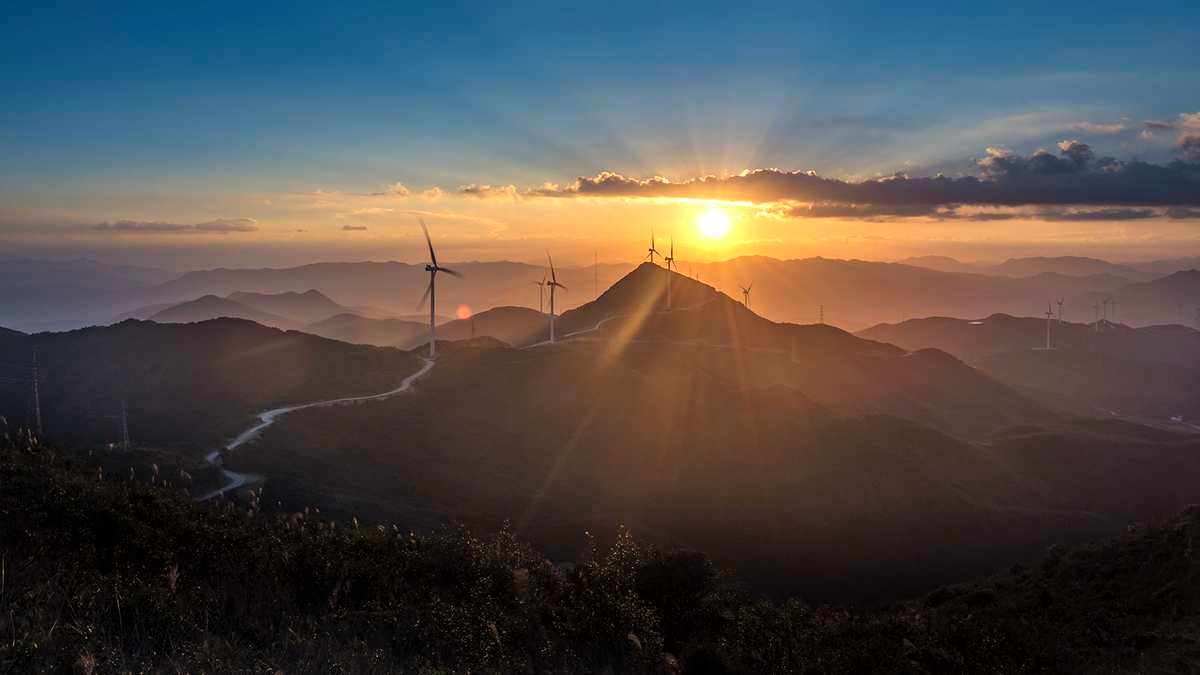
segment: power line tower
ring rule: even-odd
[[[127,407],[125,399],[122,399],[121,406],[121,422],[122,442],[123,450],[128,453],[131,445],[128,424]]]
[[[32,374],[32,392],[34,419],[35,430],[40,438],[43,434],[40,404],[39,379],[39,371],[36,348],[33,351]]]

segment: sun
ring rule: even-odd
[[[722,210],[716,207],[710,206],[706,211],[700,214],[697,218],[697,225],[701,234],[710,239],[721,239],[730,231],[730,217]]]

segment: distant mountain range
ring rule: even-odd
[[[937,317],[911,320],[898,324],[882,324],[857,333],[862,337],[888,342],[912,350],[935,348],[954,354],[999,380],[1028,393],[1056,408],[1084,414],[1145,416],[1165,420],[1178,415],[1194,422],[1200,419],[1200,332],[1182,325],[1151,326],[1137,329],[1104,321],[1097,332],[1095,325],[1050,321],[1051,351],[1045,350],[1047,320],[995,315],[975,321]]]
[[[595,299],[558,317],[559,344],[544,344],[547,316],[531,309],[503,307],[442,325],[438,363],[408,396],[362,405],[296,411],[226,462],[235,470],[266,476],[271,498],[291,512],[317,505],[323,513],[422,528],[455,521],[490,529],[506,522],[554,556],[575,557],[584,531],[613,532],[621,523],[659,544],[708,550],[768,587],[802,592],[810,597],[869,598],[904,594],[1022,560],[1050,544],[1117,532],[1129,519],[1155,517],[1200,499],[1200,446],[1191,435],[1118,420],[1096,406],[1141,404],[1147,417],[1173,406],[1188,394],[1191,329],[1168,325],[1137,330],[1109,325],[1097,336],[1082,324],[1063,327],[1059,352],[1031,352],[1045,321],[997,318],[991,341],[973,339],[969,320],[928,330],[944,347],[849,333],[833,326],[773,322],[708,284],[643,263]],[[120,400],[127,400],[133,438],[193,455],[244,428],[253,412],[273,405],[386,390],[417,367],[427,325],[408,325],[413,351],[361,346],[233,319],[180,324],[131,321],[64,333],[0,333],[1,359],[26,362],[35,344],[39,354],[45,425],[51,436],[93,444],[116,439]],[[763,269],[823,267],[908,275],[916,268],[824,261],[756,262]],[[317,323],[373,340],[380,321],[341,314]],[[0,414],[27,420],[28,382],[6,388]],[[1068,405],[1074,395],[1090,407]]]
[[[739,286],[754,283],[752,305],[758,313],[776,320],[810,324],[823,320],[851,331],[920,316],[976,317],[997,313],[1037,315],[1047,300],[1064,299],[1067,317],[1074,321],[1091,320],[1095,303],[1110,296],[1118,301],[1114,318],[1136,326],[1196,320],[1195,307],[1200,303],[1200,281],[1186,274],[1171,284],[1153,284],[1158,274],[1176,276],[1191,259],[1152,262],[1142,267],[1076,257],[1011,259],[1000,265],[975,266],[944,258],[912,259],[906,264],[816,258],[784,261],[763,257],[745,257],[714,263],[682,263],[682,268],[722,291],[739,298]],[[89,262],[87,274],[103,276],[103,283],[79,284],[63,264],[24,261],[20,267],[29,273],[0,275],[0,324],[29,331],[67,329],[128,317],[145,318],[172,306],[208,295],[229,299],[305,326],[342,312],[376,318],[425,319],[413,315],[428,278],[422,266],[395,262],[323,263],[283,269],[226,269],[192,272],[158,283],[166,273],[159,271],[97,268]],[[539,294],[534,282],[542,280],[544,269],[536,265],[506,262],[470,262],[453,265],[465,275],[439,285],[438,310],[443,315],[475,314],[499,306],[538,308]],[[606,288],[633,268],[630,264],[559,269],[559,279],[569,288],[557,297],[560,312],[596,298],[595,288]],[[303,305],[302,295],[315,290],[339,306],[297,310],[280,293]],[[271,304],[256,304],[254,298],[271,295]]]

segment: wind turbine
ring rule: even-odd
[[[539,286],[539,312],[544,314],[544,293],[547,282],[546,275],[544,272],[543,279],[544,280],[531,282],[534,285]]]
[[[1099,333],[1100,329],[1100,305],[1097,303],[1093,305],[1095,320],[1095,332]]]
[[[749,298],[752,289],[753,283],[752,281],[748,286],[740,287],[744,297],[744,305],[748,308],[750,307]]]
[[[1056,301],[1058,308],[1058,320],[1060,324],[1063,319],[1063,308],[1064,300],[1060,298]]]
[[[1051,323],[1054,317],[1050,302],[1047,303],[1047,312],[1045,313],[1046,319],[1046,339],[1045,350],[1052,350],[1051,341]]]
[[[547,251],[547,255],[550,271],[550,280],[546,283],[550,290],[550,314],[549,318],[550,324],[550,343],[555,342],[555,288],[562,288],[566,291],[566,287],[557,281],[552,259]]]
[[[671,236],[669,254],[663,258],[667,264],[667,269],[668,273],[667,278],[667,308],[669,311],[672,307],[671,282],[671,272],[673,269],[674,260],[673,249],[673,235]]]
[[[418,305],[418,309],[422,308],[427,300],[429,302],[430,312],[430,327],[429,358],[433,359],[436,355],[435,300],[435,282],[437,273],[442,271],[458,278],[462,276],[459,272],[438,265],[428,230],[422,219],[418,219],[428,244],[430,256],[430,263],[425,266],[425,270],[430,273],[430,282]]]
[[[661,256],[662,254],[657,251],[655,247],[655,240],[653,232],[653,229],[651,229],[650,243],[649,245],[647,259],[651,264],[654,264],[654,256],[657,255]]]

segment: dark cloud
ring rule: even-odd
[[[1178,150],[1186,162],[1200,163],[1200,134],[1181,137],[1177,145]]]
[[[1166,209],[1165,214],[1164,214],[1167,218],[1174,219],[1200,219],[1200,209],[1180,207]]]
[[[93,230],[105,232],[133,234],[200,233],[235,233],[252,232],[258,230],[257,221],[249,218],[235,218],[231,219],[218,219],[197,224],[181,224],[152,221],[146,221],[124,220],[102,223],[92,226]]]
[[[867,204],[863,205],[818,203],[820,204],[798,205],[789,207],[783,211],[784,215],[801,218],[824,218],[869,219],[893,217],[934,217],[939,215],[938,206],[912,205],[888,206]]]
[[[717,199],[758,203],[779,202],[906,207],[929,207],[963,205],[1026,206],[1200,206],[1200,157],[1191,156],[1193,146],[1187,146],[1184,159],[1166,164],[1116,160],[1110,157],[1097,158],[1089,145],[1072,140],[1061,143],[1058,155],[1042,149],[1027,156],[992,147],[978,163],[980,176],[950,177],[942,175],[915,178],[901,175],[859,182],[820,177],[814,172],[793,172],[771,168],[748,171],[729,177],[706,176],[677,183],[659,176],[641,180],[606,171],[594,177],[581,177],[568,187],[551,186],[522,191],[509,187],[469,186],[459,193],[480,196],[568,197],[661,198]]]
[[[1035,215],[1036,219],[1058,221],[1115,221],[1148,219],[1163,216],[1158,210],[1145,208],[1141,209],[1125,208],[1127,209],[1108,209],[1058,212],[1043,212]]]
[[[367,226],[355,225],[343,225],[341,230],[346,231],[365,231],[369,228]]]

